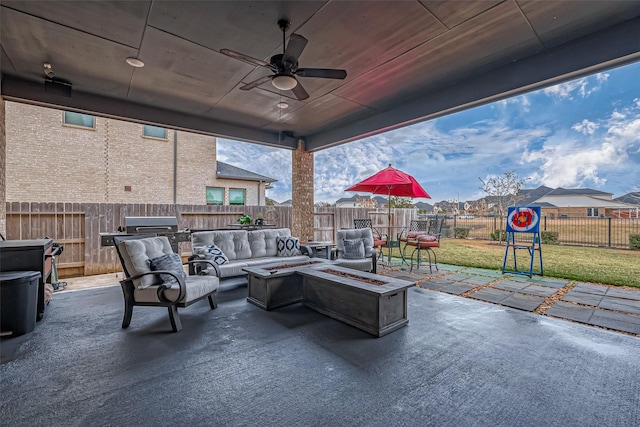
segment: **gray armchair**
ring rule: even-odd
[[[178,312],[178,307],[186,307],[206,297],[212,310],[217,307],[215,297],[219,284],[219,280],[216,276],[196,275],[186,275],[178,254],[174,253],[166,236],[153,236],[138,235],[134,236],[114,236],[114,243],[123,268],[125,279],[120,282],[124,296],[125,311],[121,328],[127,328],[130,324],[134,306],[154,306],[167,308],[173,332],[178,332],[183,328]]]
[[[377,253],[373,246],[374,242],[373,234],[371,228],[363,228],[361,229],[354,229],[340,230],[337,232],[336,253],[335,265],[376,273],[376,264]]]

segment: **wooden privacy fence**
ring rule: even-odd
[[[48,237],[65,246],[62,255],[57,259],[60,277],[101,274],[119,271],[120,265],[114,248],[100,246],[100,233],[110,233],[125,225],[125,216],[177,216],[180,229],[200,230],[228,228],[230,224],[237,224],[236,219],[245,213],[253,218],[263,217],[265,223],[283,227],[291,228],[291,206],[223,206],[201,205],[145,204],[93,203],[51,203],[7,202],[7,239],[34,239]],[[334,241],[337,229],[352,228],[354,218],[372,218],[375,225],[387,224],[387,212],[361,208],[316,208],[314,219],[314,240]],[[399,224],[408,223],[408,219],[414,217],[416,211],[411,209],[396,209],[392,218]],[[186,242],[179,245],[180,253],[185,254],[191,251],[190,243]]]
[[[93,203],[30,203],[8,202],[7,207],[7,239],[34,239],[48,237],[64,246],[64,253],[57,259],[60,277],[101,274],[121,270],[114,248],[100,246],[100,233],[116,232],[119,226],[125,226],[125,216],[177,216],[180,229],[200,230],[228,228],[230,224],[236,224],[237,217],[246,214],[254,218],[262,216],[267,224],[291,228],[291,206],[233,206]],[[629,234],[640,234],[640,220],[616,218],[572,218],[552,219],[542,218],[541,231],[554,231],[558,233],[558,244],[564,244],[624,248],[629,248]],[[314,241],[335,241],[337,230],[354,227],[354,219],[371,218],[374,227],[386,233],[388,212],[384,209],[316,207],[314,217]],[[453,238],[453,228],[460,227],[469,229],[469,237],[479,239],[490,239],[495,229],[504,229],[505,218],[453,216],[448,218],[442,235]],[[416,209],[393,209],[391,225],[398,227],[407,226],[411,220],[417,217]],[[185,255],[191,252],[190,242],[180,243],[180,252]],[[396,234],[400,229],[392,229],[392,235]]]

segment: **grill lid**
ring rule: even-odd
[[[125,217],[125,228],[127,233],[161,232],[178,232],[178,222],[177,217],[167,216],[162,217]]]

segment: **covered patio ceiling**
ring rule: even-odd
[[[1,50],[2,98],[101,115],[292,149],[301,137],[310,152],[640,60],[640,1],[540,1],[518,0],[492,1],[331,1],[97,1],[1,1]],[[346,80],[299,77],[310,98],[300,101],[289,91],[279,91],[268,81],[248,92],[239,87],[271,72],[219,53],[224,47],[265,61],[282,50],[282,35],[276,21],[286,17],[292,24],[290,30],[310,40],[299,59],[300,67],[346,69]],[[57,80],[71,84],[71,97],[45,84],[44,63],[50,63]],[[144,60],[144,68],[133,68],[124,61],[128,56]],[[283,100],[290,106],[282,111],[275,104]]]

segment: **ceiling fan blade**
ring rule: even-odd
[[[298,83],[292,90],[297,99],[301,101],[306,99],[309,98],[309,95],[303,87],[299,81],[298,82]]]
[[[298,68],[295,72],[296,75],[302,77],[315,77],[319,78],[340,79],[345,79],[347,75],[346,70],[334,69],[310,68]]]
[[[259,59],[254,58],[232,50],[226,49],[221,49],[220,52],[225,55],[242,61],[248,63],[252,65],[260,66],[272,69],[271,64]]]
[[[283,56],[283,62],[290,63],[288,64],[295,65],[297,62],[299,57],[309,41],[305,38],[297,34],[291,34],[290,38]]]
[[[258,79],[252,82],[246,84],[240,87],[241,90],[249,90],[256,87],[261,85],[271,80],[272,80],[273,76],[269,75],[270,76],[265,76]]]

